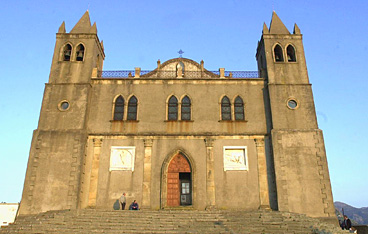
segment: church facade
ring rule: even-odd
[[[162,63],[158,60],[157,68],[151,71],[142,71],[139,67],[132,71],[109,72],[102,69],[105,55],[103,44],[98,38],[96,24],[91,25],[88,10],[70,32],[66,32],[64,22],[60,27],[56,37],[56,42],[49,80],[45,87],[38,128],[34,131],[20,209],[20,214],[38,213],[50,210],[95,208],[100,209],[111,209],[124,191],[127,195],[127,202],[138,201],[142,209],[238,209],[246,210],[269,209],[299,213],[327,219],[335,219],[334,208],[322,131],[318,127],[312,91],[308,76],[300,30],[295,24],[293,34],[288,31],[275,12],[269,28],[264,24],[256,55],[259,72],[229,72],[221,68],[215,72],[205,69],[203,61],[198,62],[185,58],[175,58]]]

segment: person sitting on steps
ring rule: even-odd
[[[135,199],[132,204],[129,206],[129,210],[139,210],[139,206],[137,202],[136,201]]]

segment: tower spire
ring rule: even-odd
[[[77,23],[70,32],[71,33],[89,33],[91,28],[91,24],[89,15],[89,11],[87,10]]]
[[[270,34],[290,34],[290,33],[281,20],[278,16],[275,11],[273,11],[272,18],[269,31],[270,31]]]

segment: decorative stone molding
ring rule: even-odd
[[[94,140],[93,138],[93,146],[96,147],[101,147],[102,143],[102,141],[104,140],[95,138]]]
[[[206,138],[204,139],[206,147],[213,147],[214,143],[215,140],[210,138]]]
[[[260,139],[256,138],[254,140],[257,148],[261,147],[265,147],[264,146],[265,142],[264,144],[264,139]]]
[[[153,143],[153,139],[144,139],[144,147],[152,147]]]

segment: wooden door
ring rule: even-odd
[[[189,172],[189,177],[190,179],[191,170],[190,165],[188,161],[185,156],[179,153],[180,154],[175,155],[171,161],[170,161],[168,169],[167,190],[167,206],[175,207],[176,206],[180,206],[181,204],[182,186],[180,178],[180,174],[188,174]],[[184,183],[189,183],[190,190],[190,194],[186,194],[185,193],[186,197],[190,196],[190,205],[191,203],[191,182],[189,178],[189,182],[187,179]],[[188,184],[185,184],[185,185],[187,189]],[[188,191],[186,188],[184,192]],[[184,177],[188,179],[188,176]]]

